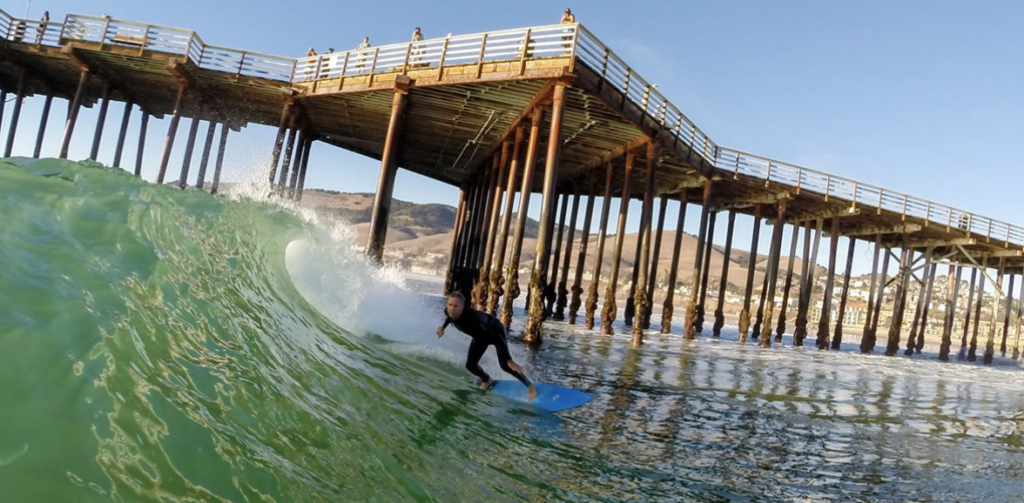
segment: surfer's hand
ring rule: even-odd
[[[444,335],[444,328],[445,327],[441,326],[436,330],[437,337],[440,338]]]
[[[518,364],[512,360],[508,360],[508,366],[513,370],[519,373],[523,373],[523,368]]]

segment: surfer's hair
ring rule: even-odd
[[[464,306],[466,301],[465,297],[461,292],[457,291],[454,291],[448,295],[448,298],[457,298]]]

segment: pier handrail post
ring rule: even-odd
[[[406,75],[408,72],[410,58],[411,54],[412,46],[413,46],[412,42],[408,42],[403,63],[403,68],[402,75]]]
[[[443,77],[443,71],[449,42],[450,38],[445,38],[443,42],[439,61],[438,70],[438,81]]]
[[[518,74],[522,76],[525,70],[526,62],[529,52],[529,46],[531,39],[532,29],[528,28],[525,32],[522,48],[520,54],[520,65]]]
[[[191,47],[195,38],[195,33],[193,30],[190,34],[188,41],[186,45],[185,52],[186,60],[191,59]],[[198,61],[196,64],[198,65]]]
[[[480,49],[478,55],[477,65],[476,72],[476,77],[480,78],[482,71],[482,66],[485,54],[486,46],[489,34],[485,33],[482,35]]]
[[[570,49],[571,51],[570,55],[569,72],[574,72],[575,68],[575,64],[577,53],[577,45],[579,36],[580,28],[579,23],[574,23],[573,28],[572,45]]]
[[[61,26],[61,30],[58,39],[58,41],[63,40],[66,28],[70,20],[70,14],[66,14],[65,19]],[[12,22],[8,27],[8,33],[4,40],[9,39],[11,26],[13,26]]]
[[[100,39],[100,44],[101,50],[106,41],[106,40],[110,25],[110,18],[107,18],[105,23],[104,25],[104,29]]]

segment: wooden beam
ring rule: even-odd
[[[912,248],[945,247],[977,245],[975,238],[954,238],[952,239],[925,239],[908,241],[908,246]]]
[[[912,233],[920,231],[923,227],[920,224],[906,223],[889,226],[882,226],[860,227],[856,229],[852,229],[847,231],[842,231],[842,235],[849,237],[868,236],[873,237],[877,234],[901,234]]]
[[[641,136],[639,139],[620,146],[589,162],[582,167],[579,171],[584,173],[599,168],[606,166],[610,162],[623,157],[628,153],[646,146],[652,140],[646,136]],[[700,184],[694,186],[701,186],[703,179]]]
[[[771,194],[766,194],[759,196],[737,200],[730,200],[714,205],[714,210],[719,211],[750,208],[757,204],[773,205],[779,203],[780,201],[792,199],[792,195],[787,191],[783,191]]]
[[[159,119],[163,118],[164,114],[154,112],[139,99],[138,96],[131,92],[128,87],[121,84],[114,79],[113,73],[101,64],[96,63],[86,60],[77,47],[70,44],[61,49],[61,53],[65,54],[68,59],[83,69],[89,69],[91,74],[101,79],[120,95],[139,107],[142,112],[147,113],[153,117]],[[37,74],[33,74],[33,78],[41,81],[46,85],[50,84]]]
[[[814,212],[802,213],[794,216],[786,220],[787,223],[791,223],[809,220],[826,219],[834,217],[839,217],[860,216],[860,208],[844,207],[840,208],[832,208]]]

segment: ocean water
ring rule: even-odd
[[[626,334],[608,337],[558,323],[546,325],[544,345],[534,351],[513,340],[512,353],[535,379],[584,389],[596,397],[589,405],[553,416],[476,390],[462,364],[469,339],[454,330],[437,340],[442,300],[396,272],[368,267],[348,225],[260,199],[264,186],[227,197],[157,186],[94,163],[12,159],[0,162],[0,502],[155,502],[748,501],[917,501],[921,502],[1020,501],[1024,488],[1024,375],[1014,362],[1000,358],[994,366],[874,355],[781,346],[766,349],[736,343],[734,331],[720,339],[651,335],[640,349],[631,349]],[[500,373],[491,351],[484,363],[489,372]]]

